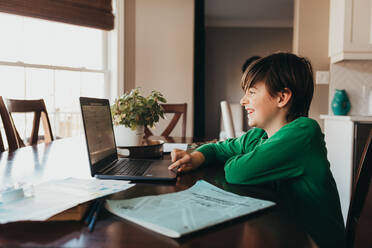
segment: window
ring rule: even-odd
[[[0,13],[0,93],[4,98],[35,99],[44,98],[49,115],[54,136],[59,137],[67,137],[76,135],[82,132],[79,104],[78,100],[79,96],[102,97],[107,96],[107,65],[107,32],[95,29],[7,14]],[[24,140],[31,135],[33,114],[14,114],[13,117],[18,131]],[[44,131],[40,129],[40,134]],[[2,129],[3,138],[4,133]]]

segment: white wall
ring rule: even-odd
[[[136,51],[135,47],[136,47],[136,5],[136,0],[123,0],[124,2],[124,59],[124,91],[127,92],[134,88],[135,88],[135,76],[136,70],[135,72]],[[119,1],[121,0],[116,0]]]
[[[147,94],[153,89],[160,91],[164,94],[169,103],[182,103],[186,102],[188,104],[187,127],[187,136],[192,136],[193,132],[193,65],[194,23],[194,0],[135,0],[135,14],[135,87],[141,86]],[[170,135],[177,136],[181,136],[181,126],[179,121],[175,131]],[[161,122],[155,133],[163,130],[164,122]]]
[[[329,20],[329,0],[295,0],[294,11],[293,42],[293,53],[306,57],[311,61],[313,67],[314,73],[318,70],[329,70],[330,60],[328,57],[328,42]],[[310,117],[318,121],[318,122],[323,129],[323,122],[320,118],[320,114],[327,114],[328,110],[328,93],[329,89],[328,85],[316,85],[312,102],[309,113]]]

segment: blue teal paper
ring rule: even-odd
[[[177,238],[185,234],[189,233],[214,225],[275,205],[273,202],[242,196],[225,191],[200,179],[194,186],[186,190],[179,192],[153,196],[148,196],[124,200],[106,200],[106,207],[110,212],[159,233],[173,238]]]

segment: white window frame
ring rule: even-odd
[[[14,62],[0,61],[0,66],[12,66],[16,67],[33,68],[43,69],[58,70],[72,71],[85,72],[92,72],[105,73],[103,74],[109,73],[109,69],[101,69],[103,70],[95,69],[90,69],[83,67],[76,67],[62,66],[58,66],[39,64],[25,63],[20,61],[16,62]],[[107,55],[107,51],[103,50],[103,57]]]

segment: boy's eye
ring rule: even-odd
[[[252,95],[256,92],[252,91],[247,92],[251,95]]]

